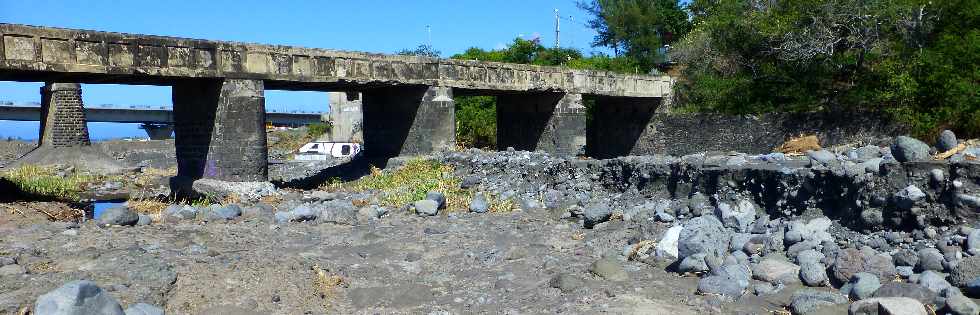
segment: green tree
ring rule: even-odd
[[[735,113],[754,113],[776,111],[811,111],[874,110],[892,114],[896,118],[908,123],[920,137],[930,138],[942,128],[954,128],[959,134],[980,135],[980,106],[978,102],[978,58],[980,51],[977,29],[980,6],[976,1],[880,0],[795,0],[750,2],[734,0],[693,0],[688,7],[695,27],[673,46],[671,54],[682,70],[677,89],[680,104],[690,110]]]
[[[431,46],[426,44],[421,44],[414,49],[404,49],[400,51],[396,52],[396,54],[401,55],[408,55],[425,57],[438,58],[441,56],[441,52],[435,49]]]
[[[688,17],[677,0],[592,0],[587,2],[581,0],[577,6],[593,15],[593,19],[589,21],[589,25],[598,33],[592,45],[596,47],[607,47],[613,49],[618,56],[621,52],[631,58],[646,72],[665,61],[662,46],[670,44],[690,31],[691,27]]]

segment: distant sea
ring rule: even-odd
[[[90,139],[93,141],[98,141],[123,138],[149,138],[143,129],[139,129],[140,123],[118,123],[95,122],[88,123]],[[0,139],[6,139],[10,138],[31,141],[38,139],[40,122],[34,121],[16,121],[0,120]]]

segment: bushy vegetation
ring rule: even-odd
[[[431,191],[442,192],[446,198],[448,211],[466,211],[475,192],[460,188],[461,179],[454,175],[454,168],[450,165],[427,159],[417,158],[409,161],[400,168],[389,171],[372,168],[372,174],[349,183],[333,182],[322,188],[333,190],[364,191],[374,190],[382,193],[381,204],[388,207],[398,208],[418,200],[425,199],[427,193]],[[489,199],[490,211],[510,211],[514,208],[514,203]]]
[[[320,123],[315,123],[307,125],[307,135],[311,138],[315,139],[331,131],[333,125],[329,122],[318,122]]]
[[[833,111],[866,110],[884,112],[909,125],[917,136],[932,139],[942,128],[953,128],[959,135],[980,136],[980,33],[980,1],[862,0],[795,0],[768,2],[725,0],[694,0],[689,5],[693,28],[673,48],[671,55],[683,70],[677,90],[680,104],[690,111],[705,111],[729,113],[759,113],[779,111]]]
[[[487,148],[492,149],[496,148],[496,101],[495,97],[489,96],[456,96],[456,138],[457,144],[464,147]]]
[[[104,180],[101,176],[93,175],[81,174],[74,172],[67,172],[64,174],[58,174],[54,168],[36,166],[32,165],[23,165],[0,173],[0,177],[16,186],[18,190],[32,198],[67,201],[78,201],[80,195],[85,189],[86,184]]]

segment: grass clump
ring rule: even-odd
[[[318,123],[314,123],[307,126],[307,135],[312,138],[317,138],[328,132],[332,129],[332,124],[329,122],[322,122]]]
[[[382,206],[397,208],[418,200],[425,199],[427,193],[431,191],[437,191],[445,194],[447,211],[466,211],[469,207],[469,203],[477,192],[460,188],[462,179],[454,175],[454,167],[434,160],[415,158],[407,162],[401,167],[395,170],[385,171],[372,167],[370,175],[352,182],[344,183],[336,180],[328,183],[321,189],[332,190],[363,191],[375,190],[382,194],[380,201]],[[504,200],[485,194],[491,212],[508,212],[517,208],[516,203],[511,200]]]
[[[54,168],[44,167],[32,165],[24,165],[19,167],[0,173],[0,177],[8,181],[17,187],[21,192],[36,198],[74,201],[78,200],[80,195],[85,189],[86,184],[104,179],[97,175],[81,174],[74,172],[65,172],[65,174],[58,174]]]
[[[395,170],[385,172],[372,166],[371,175],[346,184],[335,182],[330,184],[331,188],[338,189],[345,189],[355,191],[376,190],[382,193],[381,203],[385,206],[394,207],[399,207],[418,200],[424,199],[429,191],[439,191],[446,195],[447,209],[462,209],[468,206],[472,193],[460,188],[461,179],[453,175],[454,170],[452,166],[432,160],[417,158],[409,161],[403,166]]]

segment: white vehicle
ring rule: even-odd
[[[356,143],[321,142],[310,142],[301,147],[295,157],[296,160],[327,160],[333,158],[346,158],[355,156],[361,152],[361,145]]]

